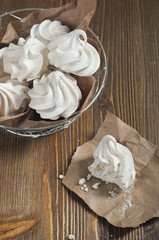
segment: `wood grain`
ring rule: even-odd
[[[28,220],[24,221],[18,222],[13,222],[2,224],[0,226],[0,240],[16,237],[18,235],[24,234],[27,230],[28,231],[34,227],[36,223],[36,220]]]
[[[51,193],[49,179],[48,173],[46,171],[43,175],[42,190],[42,203],[41,216],[42,224],[44,228],[45,232],[45,239],[51,240],[53,236],[53,230],[52,207],[52,203],[51,198],[52,200]]]
[[[92,106],[75,122],[67,129],[51,136],[36,139],[24,138],[10,134],[1,129],[0,132],[0,239],[33,240],[66,240],[69,234],[74,234],[77,240],[103,240],[107,239],[134,240],[159,240],[159,223],[158,219],[153,219],[135,229],[125,229],[113,227],[104,219],[99,217],[92,212],[81,199],[64,187],[58,178],[59,174],[65,175],[73,153],[78,146],[91,139],[95,134],[102,123],[107,113],[111,112],[136,129],[144,137],[159,147],[159,50],[159,0],[98,0],[97,8],[93,19],[90,26],[99,37],[102,42],[107,55],[108,66],[107,83],[100,96]],[[16,9],[31,7],[40,7],[45,8],[62,6],[62,5],[72,1],[62,0],[1,0],[0,5],[0,13]]]

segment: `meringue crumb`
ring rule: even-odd
[[[132,207],[132,202],[131,204],[132,199],[131,195],[129,196],[128,197],[124,199],[125,203],[119,210],[118,208],[118,212],[123,216],[125,216],[125,213],[127,209]]]
[[[117,196],[116,195],[116,192],[112,191],[109,191],[109,194],[113,197]]]
[[[87,181],[89,181],[91,179],[92,175],[90,174],[88,174],[87,177]]]
[[[84,187],[84,191],[87,192],[88,190],[87,186],[85,189]]]
[[[132,201],[131,197],[130,195],[128,199],[125,199],[126,204],[127,202],[128,207],[131,207],[132,206],[131,199]]]
[[[75,239],[75,235],[70,234],[68,237],[69,240],[74,240]]]
[[[98,189],[98,188],[100,184],[100,182],[98,182],[94,184],[92,186],[93,189]]]
[[[86,182],[85,178],[81,178],[79,181],[79,185],[82,185]]]
[[[86,184],[83,184],[80,188],[80,189],[85,191],[86,193],[88,190],[88,188]],[[84,181],[84,180],[83,179],[83,181]],[[82,182],[82,181],[81,180],[81,182]]]
[[[65,177],[62,175],[63,174],[59,175],[59,179],[63,179]]]

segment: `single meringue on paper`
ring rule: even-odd
[[[88,167],[88,169],[91,173],[91,175],[101,179],[104,181],[117,184],[122,190],[126,190],[128,188],[132,186],[135,178],[135,174],[136,174],[134,166],[133,157],[129,149],[121,144],[117,143],[115,138],[111,135],[107,135],[102,138],[102,139],[98,146],[93,155],[94,159],[94,163]]]
[[[76,111],[82,98],[82,94],[78,86],[77,87],[77,82],[74,78],[59,71],[54,71],[48,74],[44,74],[41,78],[42,79],[35,79],[33,82],[33,87],[28,93],[31,99],[31,101],[29,105],[31,108],[36,110],[36,112],[40,114],[41,118],[46,119],[57,120],[60,116],[66,118],[73,114],[72,113]]]
[[[18,81],[31,80],[37,77],[47,70],[47,65],[48,67],[49,62],[47,57],[48,51],[45,45],[43,44],[38,40],[34,38],[30,38],[27,40],[24,39],[20,37],[17,45],[10,43],[6,50],[4,52],[2,58],[3,56],[3,62],[4,72],[8,73],[10,74],[12,79],[18,79]]]
[[[66,33],[70,32],[70,28],[65,25],[61,25],[63,24],[59,21],[58,20],[52,21],[48,19],[46,20],[45,20],[39,24],[34,24],[31,29],[30,31],[30,35],[29,37],[38,39],[40,41],[44,44],[47,44],[54,39],[59,36]]]
[[[69,32],[71,33],[64,34],[56,38],[48,44],[48,48],[50,51],[48,55],[49,61],[50,59],[50,64],[55,66],[56,67],[61,69],[66,72],[69,72],[78,76],[90,76],[94,74],[98,69],[100,64],[100,59],[99,55],[97,51],[92,45],[87,42],[87,36],[85,32],[82,30],[78,29],[76,30]]]
[[[28,87],[23,84],[21,84],[16,80],[12,80],[11,81],[10,76],[6,76],[2,78],[0,78],[0,116],[9,116],[14,115],[18,113],[24,112],[28,106],[30,99],[27,93],[29,89]]]

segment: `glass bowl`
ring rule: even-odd
[[[51,126],[36,128],[17,128],[0,125],[0,127],[11,133],[16,134],[21,136],[37,138],[37,137],[46,136],[55,133],[64,129],[68,127],[82,114],[93,104],[100,94],[102,90],[105,85],[106,80],[107,66],[106,54],[101,42],[96,34],[89,28],[88,28],[87,32],[87,36],[90,38],[94,39],[97,43],[101,62],[100,67],[96,73],[95,72],[94,76],[96,80],[92,96],[90,100],[87,104],[85,108],[71,117],[64,121],[56,124],[55,123]],[[16,19],[20,20],[31,12],[39,10],[45,10],[41,8],[27,8],[25,9],[21,9],[15,10],[8,12],[3,13],[5,14],[0,15],[0,36],[1,38],[4,34],[6,30],[8,23]]]

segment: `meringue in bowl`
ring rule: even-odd
[[[94,39],[98,46],[98,51],[100,59],[100,65],[98,70],[93,75],[96,80],[95,83],[93,90],[92,96],[86,106],[80,111],[75,112],[73,115],[63,121],[59,122],[53,119],[53,124],[50,126],[35,128],[18,128],[1,125],[0,126],[2,128],[9,132],[22,136],[31,137],[36,138],[37,137],[49,135],[57,132],[66,128],[71,124],[84,112],[92,105],[97,98],[101,92],[105,84],[106,78],[107,68],[107,64],[105,51],[99,39],[93,31],[89,28],[88,27],[87,34],[88,38]],[[0,35],[1,37],[4,33],[6,29],[7,24],[11,21],[15,19],[15,18],[20,20],[21,18],[25,16],[29,13],[38,10],[44,10],[40,8],[28,8],[26,9],[20,9],[5,13],[1,15],[0,16],[0,22],[1,26],[0,27],[1,31]],[[35,29],[32,30],[32,35],[38,34],[37,33],[36,26],[35,25]],[[45,41],[45,34],[44,36],[44,44],[48,44]],[[60,31],[68,31],[68,29],[63,29]],[[23,81],[23,76],[18,80]],[[53,44],[48,47],[53,48]],[[29,75],[31,80],[33,75]],[[49,21],[44,24],[50,24]],[[67,118],[67,113],[66,115],[62,115]],[[90,74],[91,76],[91,72],[90,70]],[[36,85],[36,80],[35,83]]]

